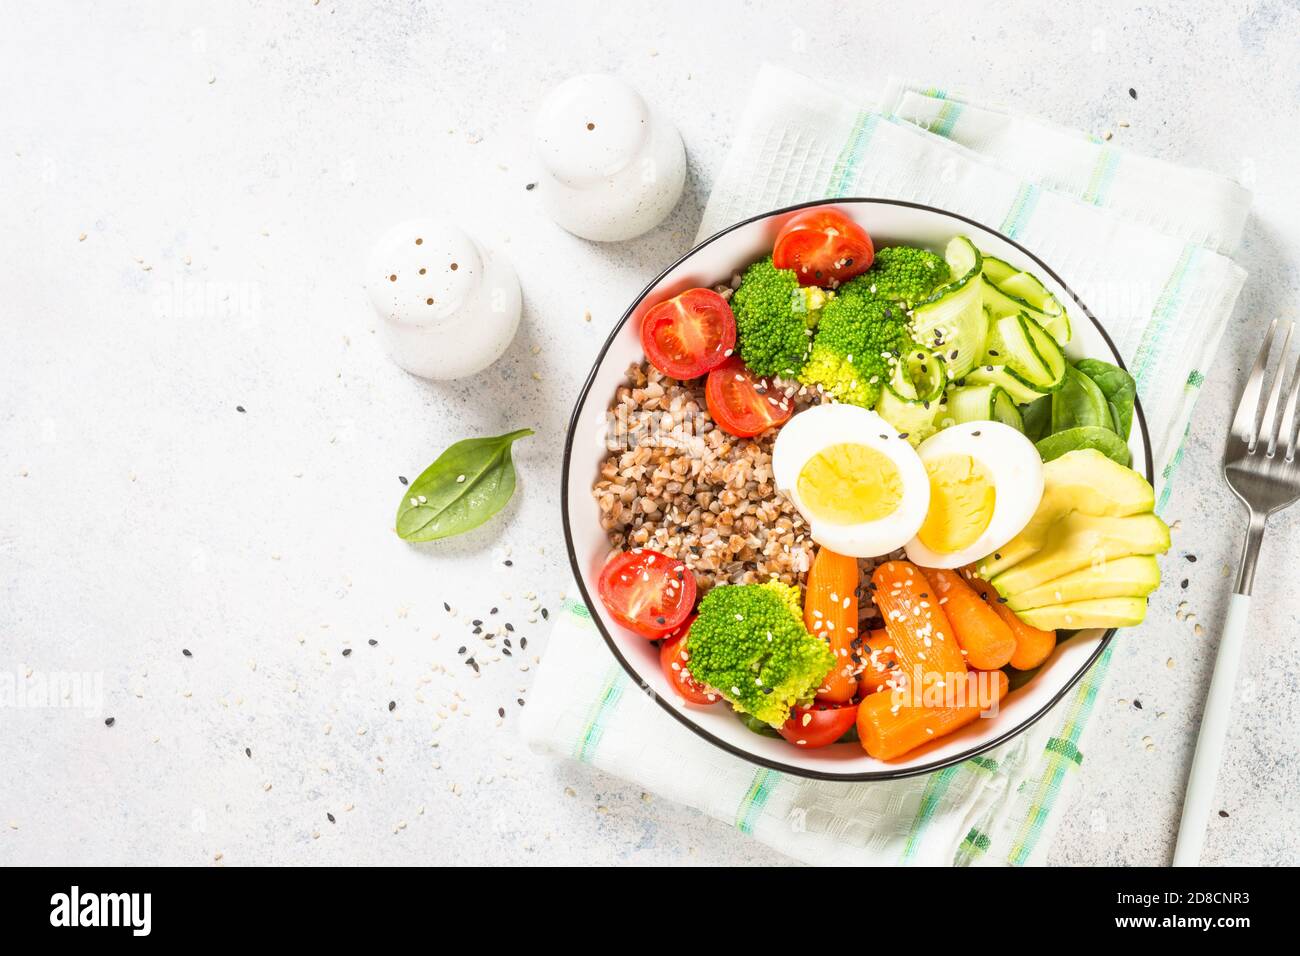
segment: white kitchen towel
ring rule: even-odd
[[[1108,330],[1135,376],[1150,431],[1162,506],[1197,393],[1246,275],[1231,260],[1249,208],[1249,193],[1227,179],[1126,153],[1098,139],[945,92],[891,80],[879,96],[845,94],[783,69],[763,68],[703,217],[700,239],[756,213],[806,200],[846,195],[896,198],[945,208],[986,224],[1030,248],[1068,281]],[[525,716],[523,733],[534,749],[576,758],[717,818],[802,861],[826,864],[1021,864],[1041,862],[1081,760],[1084,730],[1109,664],[1109,650],[1056,708],[1016,739],[978,758],[927,776],[883,783],[851,784],[810,781],[758,767],[716,749],[665,715],[610,656],[582,604],[570,604],[553,629]]]

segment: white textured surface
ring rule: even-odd
[[[299,3],[279,4],[40,4],[9,12],[0,41],[0,465],[0,681],[69,670],[103,675],[103,706],[94,713],[34,705],[0,710],[0,863],[505,862],[777,863],[781,858],[737,833],[579,767],[528,755],[511,729],[546,628],[528,621],[531,589],[551,608],[567,585],[554,492],[566,414],[599,343],[637,289],[686,248],[728,139],[728,123],[762,58],[863,84],[892,71],[1006,100],[1150,153],[1243,176],[1258,198],[1239,260],[1253,274],[1204,393],[1167,518],[1182,522],[1144,641],[1121,641],[1084,766],[1082,793],[1063,824],[1051,859],[1063,863],[1166,863],[1243,517],[1217,476],[1229,408],[1266,316],[1294,316],[1300,236],[1293,150],[1300,70],[1291,53],[1300,13],[1291,3],[1159,5],[1122,15],[1006,1],[959,21],[888,4],[857,4],[839,33],[810,30],[824,18],[762,5],[653,3],[634,11],[591,2],[568,14],[506,5]],[[541,212],[528,145],[530,112],[551,84],[591,69],[618,71],[669,112],[684,134],[691,168],[686,195],[666,224],[636,242],[597,247],[564,233]],[[525,322],[506,357],[473,382],[432,385],[404,375],[383,356],[359,274],[370,241],[398,219],[445,212],[514,259],[525,293]],[[1300,861],[1297,599],[1277,570],[1300,564],[1300,511],[1276,517],[1265,542],[1235,721],[1206,849],[1210,862]],[[516,448],[521,490],[503,517],[463,539],[413,549],[390,533],[402,475],[413,477],[452,439],[528,425],[539,433]],[[493,605],[530,641],[527,654],[493,663],[475,680],[455,652]],[[1187,599],[1206,635],[1173,613]]]

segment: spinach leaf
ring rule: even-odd
[[[1023,431],[1030,440],[1035,442],[1049,435],[1051,428],[1052,395],[1045,395],[1021,407]]]
[[[1037,442],[1036,445],[1044,461],[1050,461],[1074,450],[1093,447],[1120,464],[1129,467],[1131,460],[1131,453],[1126,442],[1108,427],[1096,426],[1079,426],[1057,432]]]
[[[1091,378],[1075,368],[1067,366],[1061,386],[1052,394],[1051,430],[1052,434],[1078,427],[1111,427],[1112,420],[1106,396]]]
[[[1136,396],[1136,384],[1131,375],[1123,369],[1110,363],[1095,359],[1083,359],[1075,363],[1075,368],[1093,381],[1108,400],[1116,432],[1126,441],[1130,434]]]
[[[407,489],[397,512],[396,529],[399,536],[407,541],[429,541],[453,536],[478,527],[503,508],[511,498],[517,481],[510,451],[514,440],[534,434],[531,429],[523,429],[499,436],[462,440],[447,448]]]

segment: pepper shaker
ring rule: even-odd
[[[680,198],[685,182],[685,152],[678,129],[621,78],[606,74],[585,74],[564,81],[546,97],[535,120],[535,144],[544,173],[540,183],[545,209],[558,224],[575,235],[595,241],[619,241],[637,237],[662,222]]]

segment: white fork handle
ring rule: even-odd
[[[1204,841],[1227,731],[1241,651],[1251,600],[1248,594],[1234,593],[1231,598],[1203,715],[1187,786],[1173,863],[1177,867],[1198,865]]]

